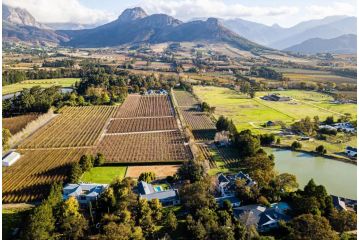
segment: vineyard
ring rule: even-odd
[[[133,95],[129,95],[117,112],[116,118],[126,118],[145,117],[168,116],[173,116],[174,114],[173,108],[172,108],[170,100],[168,96],[160,95],[162,96],[149,96]]]
[[[12,135],[13,135],[20,131],[30,122],[38,118],[39,116],[39,114],[28,114],[24,115],[7,118],[2,118],[2,124],[3,128],[9,129]]]
[[[175,91],[175,97],[177,102],[179,106],[179,109],[184,119],[186,125],[190,127],[196,140],[204,141],[202,140],[213,140],[216,132],[216,128],[215,125],[209,116],[205,113],[199,110],[199,105],[200,103],[196,100],[194,96],[188,92],[184,91]]]
[[[102,152],[105,156],[108,163],[127,163],[150,162],[178,162],[190,159],[191,155],[190,148],[184,144],[185,140],[181,132],[177,130],[176,131],[160,132],[154,132],[130,134],[109,134],[104,137],[97,149],[98,152]]]
[[[115,113],[116,107],[92,106],[90,107],[67,107],[61,112],[60,116],[57,117],[30,137],[25,140],[19,147],[21,149],[44,148],[75,147],[82,146],[90,146],[94,145],[100,136],[106,123],[111,116]]]
[[[123,119],[112,119],[107,130],[107,133],[121,133],[136,132],[149,131],[168,130],[172,130],[178,128],[177,123],[175,117],[165,117],[157,118],[159,117],[155,117],[153,118],[137,118],[131,119],[127,118]]]
[[[68,164],[79,160],[80,156],[91,150],[79,149],[74,149],[70,150],[34,150],[20,151],[22,157],[16,164],[3,170],[2,185],[2,198],[4,203],[13,202],[27,202],[38,201],[44,198],[48,193],[50,184],[56,181],[61,181],[65,180],[68,173]]]
[[[3,170],[3,202],[25,202],[38,201],[44,198],[48,193],[50,184],[56,181],[65,181],[69,173],[68,165],[72,162],[78,161],[83,154],[102,152],[105,156],[108,164],[129,164],[144,163],[148,164],[167,163],[178,163],[192,158],[192,153],[189,146],[185,144],[186,141],[183,132],[179,129],[172,105],[168,96],[151,96],[129,95],[121,107],[103,106],[71,107],[64,107],[59,115],[26,139],[20,144],[17,150],[21,155],[20,159],[13,165]],[[164,168],[163,172],[168,171]]]

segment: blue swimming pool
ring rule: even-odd
[[[157,193],[158,192],[162,191],[162,187],[160,186],[155,186],[154,189]]]

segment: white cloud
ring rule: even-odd
[[[23,8],[27,10],[34,16],[37,21],[45,23],[56,22],[62,22],[60,23],[71,22],[85,24],[91,24],[101,22],[106,22],[115,18],[116,16],[112,13],[107,12],[93,9],[91,9],[83,5],[77,0],[3,0],[3,3],[13,7],[18,7]]]
[[[197,17],[209,17],[226,18],[249,17],[279,16],[284,15],[291,15],[298,12],[298,8],[291,6],[281,6],[269,7],[265,6],[261,7],[253,7],[247,6],[237,3],[229,4],[231,3],[226,3],[222,0],[142,0],[139,5],[150,13],[165,13],[184,20],[188,20]]]
[[[322,6],[324,5],[312,5],[307,7],[306,10],[310,16],[313,16],[313,18],[320,18],[328,16],[337,15],[346,15],[355,16],[356,14],[356,6],[352,4],[345,2],[335,2],[330,5]]]

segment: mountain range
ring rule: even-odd
[[[340,16],[334,16],[303,22],[289,28],[283,28],[276,24],[271,26],[240,19],[225,20],[223,19],[209,18],[205,20],[196,20],[184,22],[165,14],[157,14],[149,15],[140,7],[125,10],[116,20],[100,26],[69,23],[61,23],[43,24],[36,21],[34,17],[24,9],[9,7],[3,4],[3,41],[20,41],[36,43],[51,43],[74,47],[107,47],[144,42],[151,43],[196,41],[217,42],[226,43],[243,50],[256,50],[283,49],[288,50],[305,42],[306,47],[320,40],[330,39],[349,34],[356,34],[356,17]],[[58,30],[65,27],[67,30]],[[317,41],[306,41],[314,39]],[[356,45],[351,47],[356,49]]]
[[[357,36],[353,34],[347,34],[335,38],[329,39],[314,38],[305,41],[301,43],[288,48],[283,50],[287,51],[303,53],[311,54],[316,53],[328,53],[347,54],[351,54],[356,53],[357,49]]]

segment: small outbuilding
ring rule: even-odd
[[[21,155],[19,154],[21,153],[15,152],[14,151],[10,153],[5,156],[2,160],[2,166],[8,167],[9,166],[13,165],[16,161],[20,159]]]

